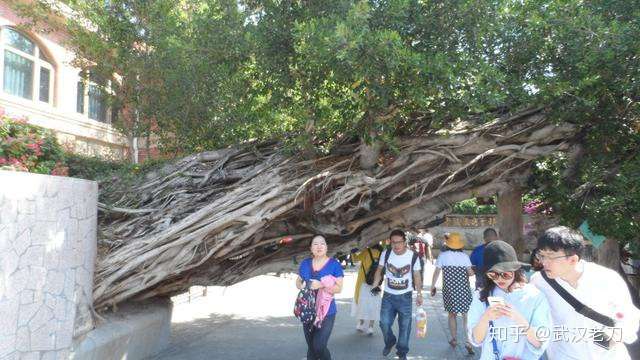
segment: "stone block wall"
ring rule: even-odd
[[[97,201],[97,184],[91,181],[18,172],[0,171],[0,359],[68,359],[73,338],[92,329],[91,312],[94,265],[96,255]]]

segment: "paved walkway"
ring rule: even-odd
[[[260,276],[229,287],[208,287],[208,296],[198,298],[186,304],[184,296],[174,305],[172,336],[169,347],[153,359],[263,359],[267,360],[304,359],[306,354],[306,345],[299,321],[292,314],[293,303],[297,294],[292,273],[280,276]],[[350,317],[350,307],[355,281],[355,272],[351,270],[346,272],[344,290],[337,298],[338,314],[329,345],[333,359],[382,359],[383,342],[377,323],[374,336],[368,337],[355,332],[355,320]],[[425,296],[425,305],[428,315],[427,338],[418,339],[413,332],[410,341],[409,359],[477,359],[479,355],[469,356],[462,345],[454,349],[447,344],[449,331],[440,293],[435,297]],[[428,266],[424,280],[429,284],[434,266]],[[459,319],[459,339],[463,339],[461,319]]]
[[[200,359],[263,359],[267,360],[304,359],[306,354],[306,346],[299,321],[291,314],[297,291],[294,284],[295,277],[292,273],[279,276],[260,276],[229,287],[208,287],[208,296],[195,298],[188,304],[186,295],[174,298],[174,306],[171,343],[168,348],[153,359],[195,360]],[[355,281],[354,270],[347,270],[345,278],[344,291],[337,296],[338,314],[329,346],[334,359],[382,359],[381,352],[383,344],[379,328],[376,324],[374,337],[367,337],[355,332],[355,320],[349,316]],[[452,349],[448,344],[449,334],[446,314],[443,309],[441,293],[435,297],[425,296],[425,307],[428,313],[428,331],[426,339],[419,339],[411,334],[409,359],[455,359],[476,360],[479,356],[468,356],[463,346]],[[631,358],[640,360],[640,341],[630,346]],[[433,266],[428,265],[424,280],[429,284],[432,276]],[[458,339],[463,339],[460,318]]]

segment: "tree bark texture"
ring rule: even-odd
[[[522,203],[522,198],[523,192],[519,185],[513,185],[508,187],[498,193],[497,200],[497,223],[499,230],[499,235],[500,239],[512,245],[515,249],[517,254],[524,254],[525,246],[523,235],[523,219],[522,214],[523,210]]]
[[[530,110],[479,125],[468,125],[464,128],[396,139],[395,152],[384,151],[380,153],[377,166],[371,171],[359,167],[359,143],[344,143],[327,156],[307,160],[300,154],[289,155],[277,142],[251,144],[188,156],[147,175],[144,179],[123,191],[107,194],[108,203],[100,206],[100,248],[94,294],[95,306],[99,310],[126,300],[170,295],[182,292],[194,285],[229,285],[256,275],[274,271],[292,270],[309,252],[309,241],[314,233],[325,234],[330,252],[347,251],[354,246],[363,247],[385,239],[392,229],[424,225],[449,213],[456,202],[476,196],[492,196],[527,178],[532,160],[552,153],[570,149],[577,129],[571,124],[550,124],[541,110]]]

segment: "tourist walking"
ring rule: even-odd
[[[355,288],[355,292],[351,309],[351,315],[358,319],[356,330],[371,336],[374,332],[373,327],[374,323],[379,320],[381,301],[381,297],[379,293],[375,294],[371,292],[374,279],[371,274],[375,272],[378,266],[382,250],[382,246],[377,244],[353,255],[354,259],[360,262]],[[368,326],[364,327],[366,322],[368,322]]]
[[[498,240],[498,235],[496,230],[492,228],[486,228],[483,233],[483,239],[484,243],[474,248],[470,256],[470,260],[473,267],[474,273],[476,274],[475,281],[475,289],[481,289],[484,283],[483,262],[483,254],[485,246],[492,241]]]
[[[549,337],[544,337],[545,331],[553,327],[548,303],[544,295],[534,286],[527,283],[523,267],[528,265],[518,261],[514,248],[505,242],[498,240],[486,245],[483,255],[485,286],[474,294],[468,317],[468,337],[473,346],[482,347],[480,360],[512,359],[529,360],[536,360],[540,359],[549,343]]]
[[[623,279],[616,271],[582,259],[585,245],[582,235],[576,231],[563,226],[549,228],[538,240],[538,260],[543,264],[543,269],[532,276],[531,281],[546,297],[549,304],[554,325],[553,338],[546,352],[549,360],[606,360],[611,359],[622,360],[631,359],[624,343],[630,344],[636,340],[640,317],[640,312],[633,304],[629,290]]]
[[[414,252],[418,256],[418,260],[420,263],[420,275],[421,283],[424,283],[425,260],[426,252],[425,247],[426,249],[426,244],[423,243],[419,237],[414,235],[411,238],[407,237],[409,245],[409,249]],[[410,232],[406,234],[411,234]]]
[[[406,359],[409,351],[409,339],[411,330],[412,314],[412,294],[414,287],[417,292],[416,305],[421,307],[423,300],[421,292],[422,286],[420,275],[421,269],[417,254],[408,249],[405,232],[401,230],[393,230],[390,235],[391,247],[383,252],[374,279],[374,292],[378,291],[383,279],[383,269],[385,269],[384,276],[385,280],[383,297],[380,312],[380,326],[384,339],[383,356],[387,356],[393,347],[396,346],[396,353],[401,360]],[[391,328],[397,315],[399,332],[397,338]]]
[[[465,336],[466,338],[467,319],[467,315],[472,299],[471,287],[469,277],[473,275],[472,265],[468,255],[463,251],[464,243],[462,236],[458,233],[445,234],[445,241],[443,250],[436,260],[435,269],[432,280],[431,296],[435,296],[436,292],[436,283],[441,272],[443,273],[442,292],[445,311],[448,313],[448,323],[451,336],[449,343],[452,347],[457,347],[457,314],[461,314]],[[467,339],[465,342],[465,348],[469,354],[474,354],[473,348]]]
[[[420,228],[418,229],[417,238],[425,245],[426,259],[429,260],[432,264],[434,263],[433,254],[432,256],[433,241],[433,237],[428,228]]]
[[[304,335],[308,346],[307,355],[307,360],[326,360],[331,358],[327,345],[333,328],[337,309],[333,295],[341,292],[343,283],[343,271],[339,262],[333,258],[327,257],[327,246],[326,239],[321,235],[317,235],[312,238],[311,249],[312,257],[304,259],[300,265],[296,282],[297,289],[301,289],[305,287],[318,291],[316,299],[316,317],[314,322],[303,326]]]

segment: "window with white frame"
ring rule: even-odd
[[[3,71],[1,72],[3,88],[3,91],[8,94],[30,100],[51,104],[53,97],[53,90],[54,68],[46,55],[35,42],[17,30],[7,27],[0,28],[0,42],[2,49],[2,55],[0,59]]]
[[[99,79],[89,72],[84,71],[79,74],[79,79],[77,83],[77,98],[76,96],[77,105],[76,109],[78,113],[85,114],[88,118],[102,122],[107,122],[108,116],[108,110],[107,97],[105,92],[108,86],[108,82]]]

